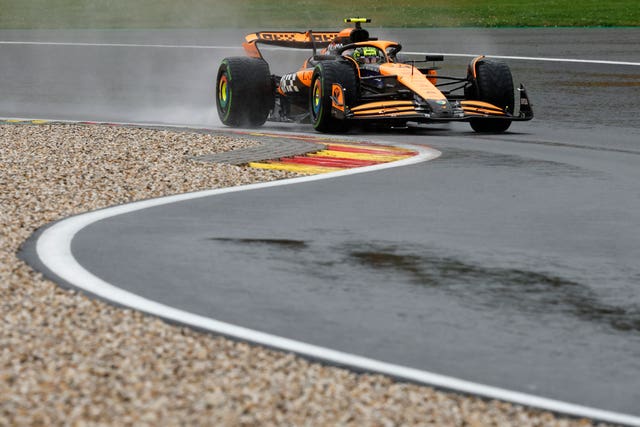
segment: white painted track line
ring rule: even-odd
[[[439,152],[421,147],[408,147],[421,152],[418,156],[405,160],[372,167],[353,169],[346,171],[260,184],[205,191],[142,201],[87,213],[59,221],[43,231],[36,243],[36,250],[40,259],[49,270],[73,286],[117,304],[133,308],[165,319],[239,339],[353,368],[380,373],[407,380],[452,390],[539,408],[578,417],[585,417],[612,423],[640,426],[640,417],[588,407],[471,382],[430,372],[397,365],[252,330],[194,314],[152,301],[116,287],[91,274],[76,261],[71,252],[71,239],[82,229],[99,220],[156,206],[233,192],[246,191],[316,180],[427,161],[440,156]],[[0,41],[0,45],[104,47],[176,49],[238,50],[239,46],[104,43],[78,43],[23,41]],[[513,60],[634,66],[640,66],[640,62],[487,55],[494,58]],[[408,54],[425,55],[440,55],[456,57],[474,57],[478,54],[435,53],[431,52],[403,52]]]
[[[632,66],[640,66],[640,62],[611,61],[607,60],[583,59],[556,58],[538,57],[514,56],[492,55],[486,55],[487,57],[500,59],[517,60],[543,62],[572,63],[591,64],[617,65]],[[401,53],[416,55],[440,55],[454,57],[466,57],[473,58],[478,56],[478,54],[468,54],[446,53],[420,52],[403,52]]]
[[[241,45],[235,46],[184,45],[164,44],[142,44],[120,43],[97,43],[75,42],[50,42],[28,41],[0,41],[0,45],[21,45],[44,46],[80,47],[114,47],[137,48],[165,48],[172,49],[176,48],[181,49],[192,49],[215,50],[233,50],[242,49]]]
[[[0,41],[0,45],[32,45],[36,46],[99,47],[151,48],[186,49],[221,50],[236,50],[241,49],[241,45],[235,46],[195,45],[152,44],[103,43],[62,42],[21,41]],[[640,62],[612,61],[607,60],[587,59],[554,58],[538,57],[514,56],[492,55],[485,56],[500,59],[551,62],[594,64],[636,66],[640,66]],[[455,57],[475,57],[480,54],[444,53],[403,51],[403,53],[413,55],[439,55]],[[272,48],[269,50],[292,50],[287,48]]]
[[[415,157],[382,165],[279,181],[184,194],[142,201],[78,215],[55,223],[41,234],[36,243],[37,254],[44,265],[63,280],[80,289],[109,301],[169,320],[223,335],[325,361],[329,363],[392,376],[401,379],[461,392],[515,403],[580,417],[585,417],[609,422],[640,426],[640,417],[592,408],[471,382],[426,371],[380,361],[253,330],[180,310],[139,296],[104,281],[83,268],[75,259],[71,251],[71,242],[74,236],[84,228],[100,220],[152,207],[205,197],[211,197],[222,194],[288,185],[407,165],[432,160],[441,154],[437,151],[429,148],[414,146],[405,146],[420,153]]]

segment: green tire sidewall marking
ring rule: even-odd
[[[223,73],[227,78],[227,93],[228,93],[226,106],[226,110],[221,107],[224,113],[223,121],[228,121],[231,111],[232,98],[233,96],[231,88],[231,83],[232,79],[231,75],[231,71],[228,60],[223,60],[224,69]]]
[[[228,103],[228,79],[226,73],[223,73],[220,79],[218,90],[218,98],[220,105],[223,110],[227,107]]]
[[[321,85],[322,87],[321,79],[319,78],[314,82],[313,95],[312,99],[313,103],[312,109],[313,107],[314,115],[317,118],[320,114],[322,106],[321,100],[322,94],[322,90]]]
[[[324,82],[324,74],[322,71],[322,65],[319,65],[318,68],[320,71],[318,76],[314,83],[313,93],[314,99],[314,105],[312,106],[315,117],[314,118],[314,125],[317,126],[321,119],[323,110],[323,102],[322,98]],[[319,107],[316,114],[315,96],[316,94],[315,88],[319,81],[319,86],[318,86],[320,94],[318,101]]]

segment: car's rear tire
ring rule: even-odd
[[[340,133],[348,131],[348,123],[346,120],[337,118],[332,116],[332,88],[334,83],[338,83],[342,86],[346,105],[353,105],[357,97],[357,79],[355,70],[349,63],[341,61],[322,61],[315,67],[311,83],[309,102],[310,118],[315,130],[320,132],[331,133]]]
[[[472,99],[489,103],[498,107],[511,114],[514,112],[514,89],[512,75],[510,70],[507,64],[501,61],[485,59],[483,58],[471,64],[470,67],[475,66],[476,73],[474,79],[472,73],[473,70],[469,69],[469,78],[472,83],[465,92],[467,99]],[[511,121],[503,119],[482,118],[470,119],[470,125],[475,132],[498,133],[506,131],[511,126]]]
[[[249,126],[254,127],[264,125],[274,104],[274,98],[273,85],[268,64],[261,59],[242,57],[232,57],[223,59],[218,71],[216,83],[216,103],[219,116],[223,124],[233,127]]]

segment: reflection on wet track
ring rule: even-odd
[[[532,271],[515,269],[486,268],[481,265],[468,264],[461,260],[425,253],[418,255],[413,252],[407,253],[399,248],[389,247],[368,248],[361,245],[353,245],[359,249],[349,254],[350,258],[367,267],[388,272],[393,281],[403,277],[410,282],[418,286],[436,287],[444,289],[454,297],[463,300],[465,305],[473,309],[511,311],[536,317],[541,313],[554,313],[576,317],[582,321],[593,322],[620,331],[640,331],[640,307],[635,305],[628,307],[613,306],[600,301],[597,295],[587,286],[563,278]]]
[[[361,286],[366,286],[367,279],[376,276],[376,281],[388,283],[388,288],[397,287],[401,282],[427,289],[424,295],[428,298],[428,288],[437,289],[458,300],[467,308],[479,311],[491,311],[494,316],[505,315],[525,315],[534,319],[542,314],[568,316],[618,332],[640,332],[640,305],[632,303],[615,305],[605,302],[587,285],[549,273],[511,268],[492,268],[440,254],[427,247],[412,245],[397,246],[394,242],[343,242],[338,246],[319,249],[309,242],[286,239],[272,239],[226,238],[216,237],[209,240],[225,244],[224,251],[249,259],[259,259],[267,255],[271,260],[284,264],[285,269],[294,270],[301,277],[322,277],[337,282],[343,274],[362,278]]]
[[[639,158],[640,124],[637,73],[632,67],[510,61],[516,80],[525,82],[538,118],[530,123],[516,123],[505,135],[475,135],[464,124],[378,132],[355,130],[348,138],[433,146],[444,154],[437,161],[377,173],[195,200],[111,218],[88,226],[73,241],[73,255],[96,276],[146,298],[204,316],[330,348],[491,385],[640,416],[640,357],[640,235]],[[117,48],[93,49],[29,47],[28,57],[45,58],[50,76],[47,87],[33,83],[42,76],[23,64],[24,52],[8,45],[0,71],[15,78],[3,85],[11,95],[32,86],[15,111],[10,95],[0,99],[0,109],[45,118],[155,122],[216,126],[211,83],[217,61],[229,51],[212,56],[196,51],[129,51],[121,58]],[[575,44],[563,47],[548,29],[491,32],[488,37],[465,37],[487,53],[560,57],[568,51],[601,59],[634,60],[635,49],[621,58],[605,46],[620,39],[620,31],[558,30]],[[430,30],[430,41],[449,51],[464,51],[448,30]],[[268,132],[309,131],[308,125],[267,124]],[[66,66],[73,63],[98,64],[100,68],[76,77]],[[444,62],[455,75],[465,71],[467,58]],[[119,89],[108,96],[93,83],[99,80]],[[422,42],[404,47],[427,52],[434,47]]]

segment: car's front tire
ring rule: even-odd
[[[356,98],[357,83],[357,79],[355,71],[352,66],[345,62],[339,61],[322,61],[315,67],[311,83],[309,102],[310,117],[315,130],[328,133],[341,133],[348,130],[348,124],[346,120],[336,118],[332,116],[332,88],[334,83],[338,83],[342,86],[346,105],[352,105]]]
[[[268,64],[261,59],[242,57],[231,57],[223,60],[218,70],[216,85],[216,104],[219,117],[223,124],[233,127],[249,126],[253,127],[260,126],[265,123],[274,104],[273,85]]]
[[[510,70],[507,64],[501,61],[486,59],[483,58],[472,63],[470,67],[474,67],[475,65],[475,78],[472,77],[473,70],[470,68],[469,73],[469,79],[472,83],[466,91],[466,95],[467,99],[472,99],[489,103],[498,107],[511,114],[514,112],[514,89],[512,75]],[[500,133],[505,131],[511,126],[511,121],[498,118],[471,118],[470,123],[473,130],[477,132],[490,133]]]

